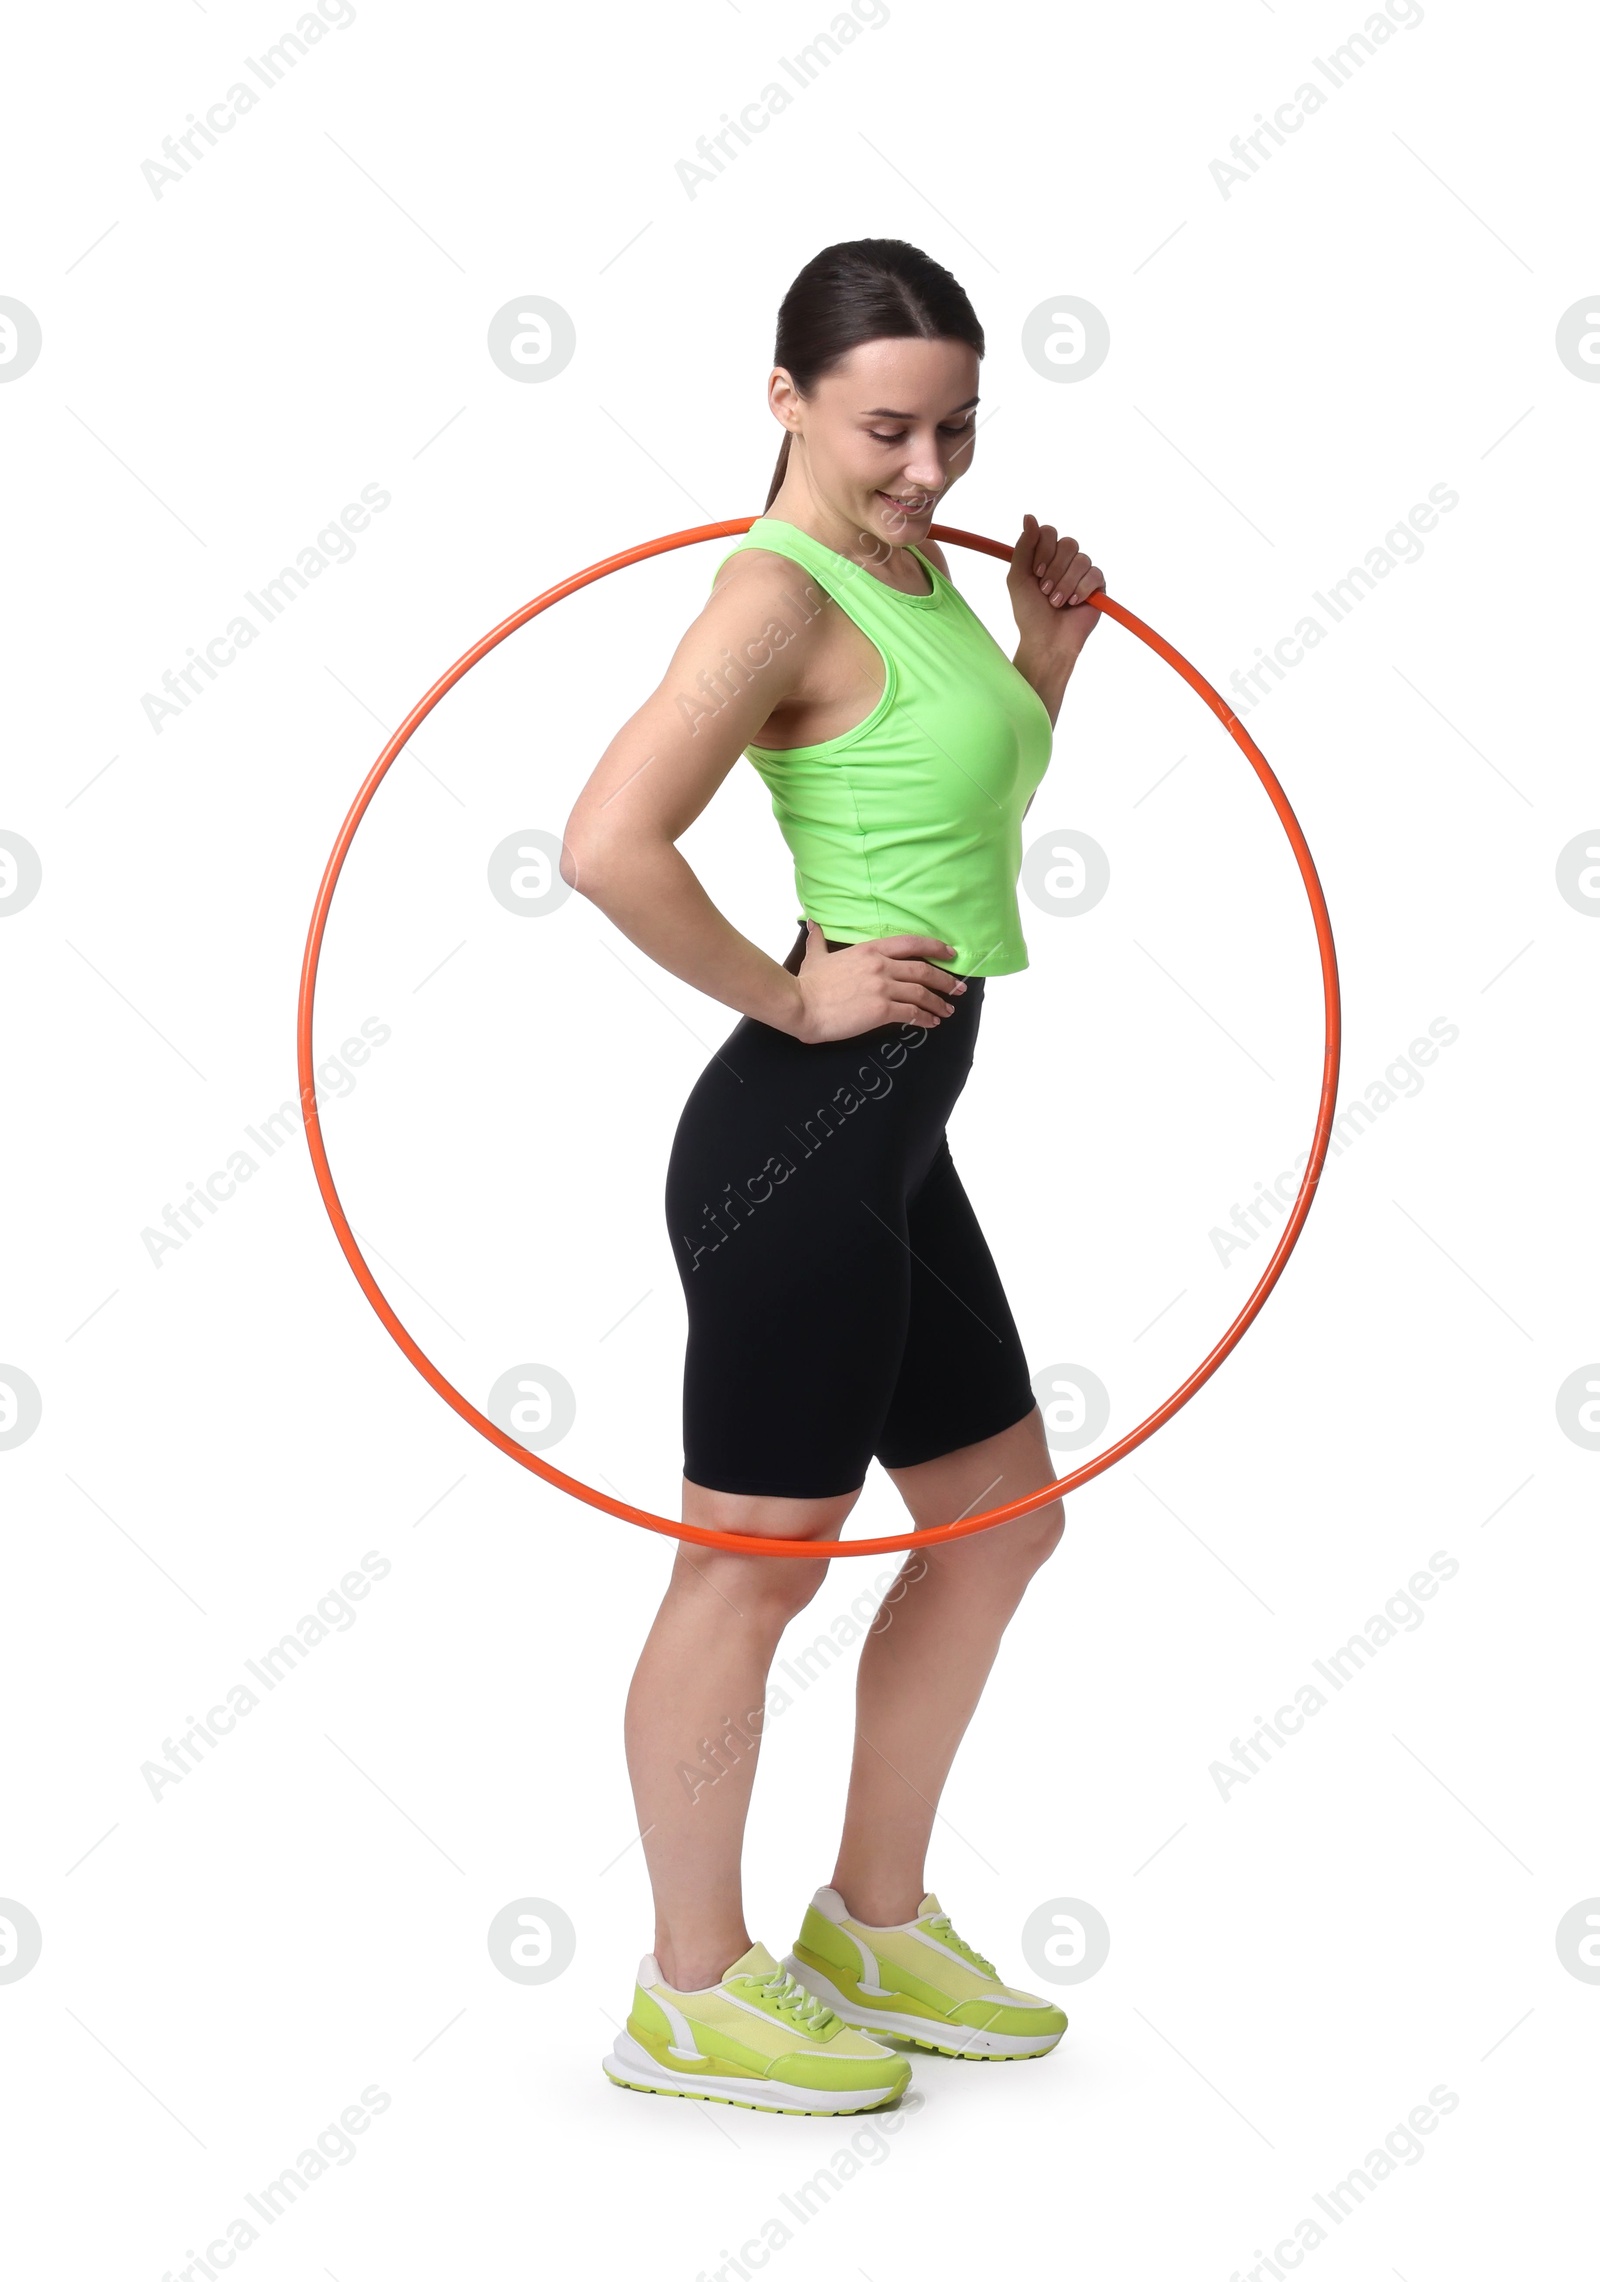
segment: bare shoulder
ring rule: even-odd
[[[737,549],[719,565],[701,609],[679,638],[661,687],[679,692],[741,682],[738,703],[718,706],[718,720],[741,729],[734,751],[757,736],[769,713],[789,700],[813,670],[829,599],[803,564],[773,550],[754,547]]]
[[[736,549],[718,568],[709,603],[742,622],[751,622],[750,631],[761,632],[769,619],[796,632],[818,615],[827,598],[805,566],[776,550],[753,546]]]
[[[952,572],[942,546],[930,540],[926,540],[921,543],[919,551],[934,562],[943,575],[954,583]]]

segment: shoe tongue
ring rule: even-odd
[[[923,1897],[916,1914],[919,1919],[936,1914],[942,1914],[942,1907],[935,1893],[928,1892]]]
[[[764,1944],[757,1941],[738,1959],[726,1969],[722,1977],[724,1981],[743,1976],[761,1976],[777,1972],[779,1968],[778,1962]]]

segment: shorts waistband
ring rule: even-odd
[[[807,935],[806,923],[802,921],[796,940],[789,953],[782,962],[785,971],[797,974],[804,958]],[[825,948],[831,952],[856,947],[851,944],[824,937]],[[967,977],[969,986],[983,983],[984,977]]]

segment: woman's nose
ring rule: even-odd
[[[929,447],[925,458],[920,451],[905,463],[903,480],[906,490],[932,491],[941,488],[945,478],[945,471],[936,451]]]

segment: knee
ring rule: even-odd
[[[757,1572],[756,1577],[744,1579],[751,1615],[775,1644],[787,1625],[814,1599],[819,1590],[828,1565],[823,1559],[790,1558],[745,1560],[745,1569]]]
[[[930,1548],[919,1573],[937,1581],[938,1590],[953,1594],[966,1607],[981,1605],[989,1614],[1000,1612],[1003,1622],[1016,1607],[1033,1576],[1055,1550],[1064,1533],[1065,1520],[1062,1502],[1058,1501],[1011,1522],[998,1525],[980,1535]]]
[[[1065,1515],[1063,1501],[1057,1500],[1024,1518],[1023,1525],[1028,1532],[1028,1555],[1034,1568],[1042,1565],[1060,1544],[1065,1530]]]
[[[815,1598],[829,1564],[825,1560],[805,1558],[768,1558],[718,1553],[685,1546],[679,1557],[680,1566],[694,1571],[690,1590],[713,1590],[733,1612],[775,1646],[787,1624]]]
[[[1018,1560],[1028,1576],[1034,1574],[1054,1552],[1060,1543],[1065,1531],[1064,1503],[1058,1500],[1021,1519],[1018,1525],[1019,1539]]]
[[[1065,1520],[1063,1503],[1058,1500],[1000,1528],[994,1533],[1000,1541],[996,1549],[997,1558],[1015,1589],[1019,1593],[1054,1552],[1064,1536]]]

